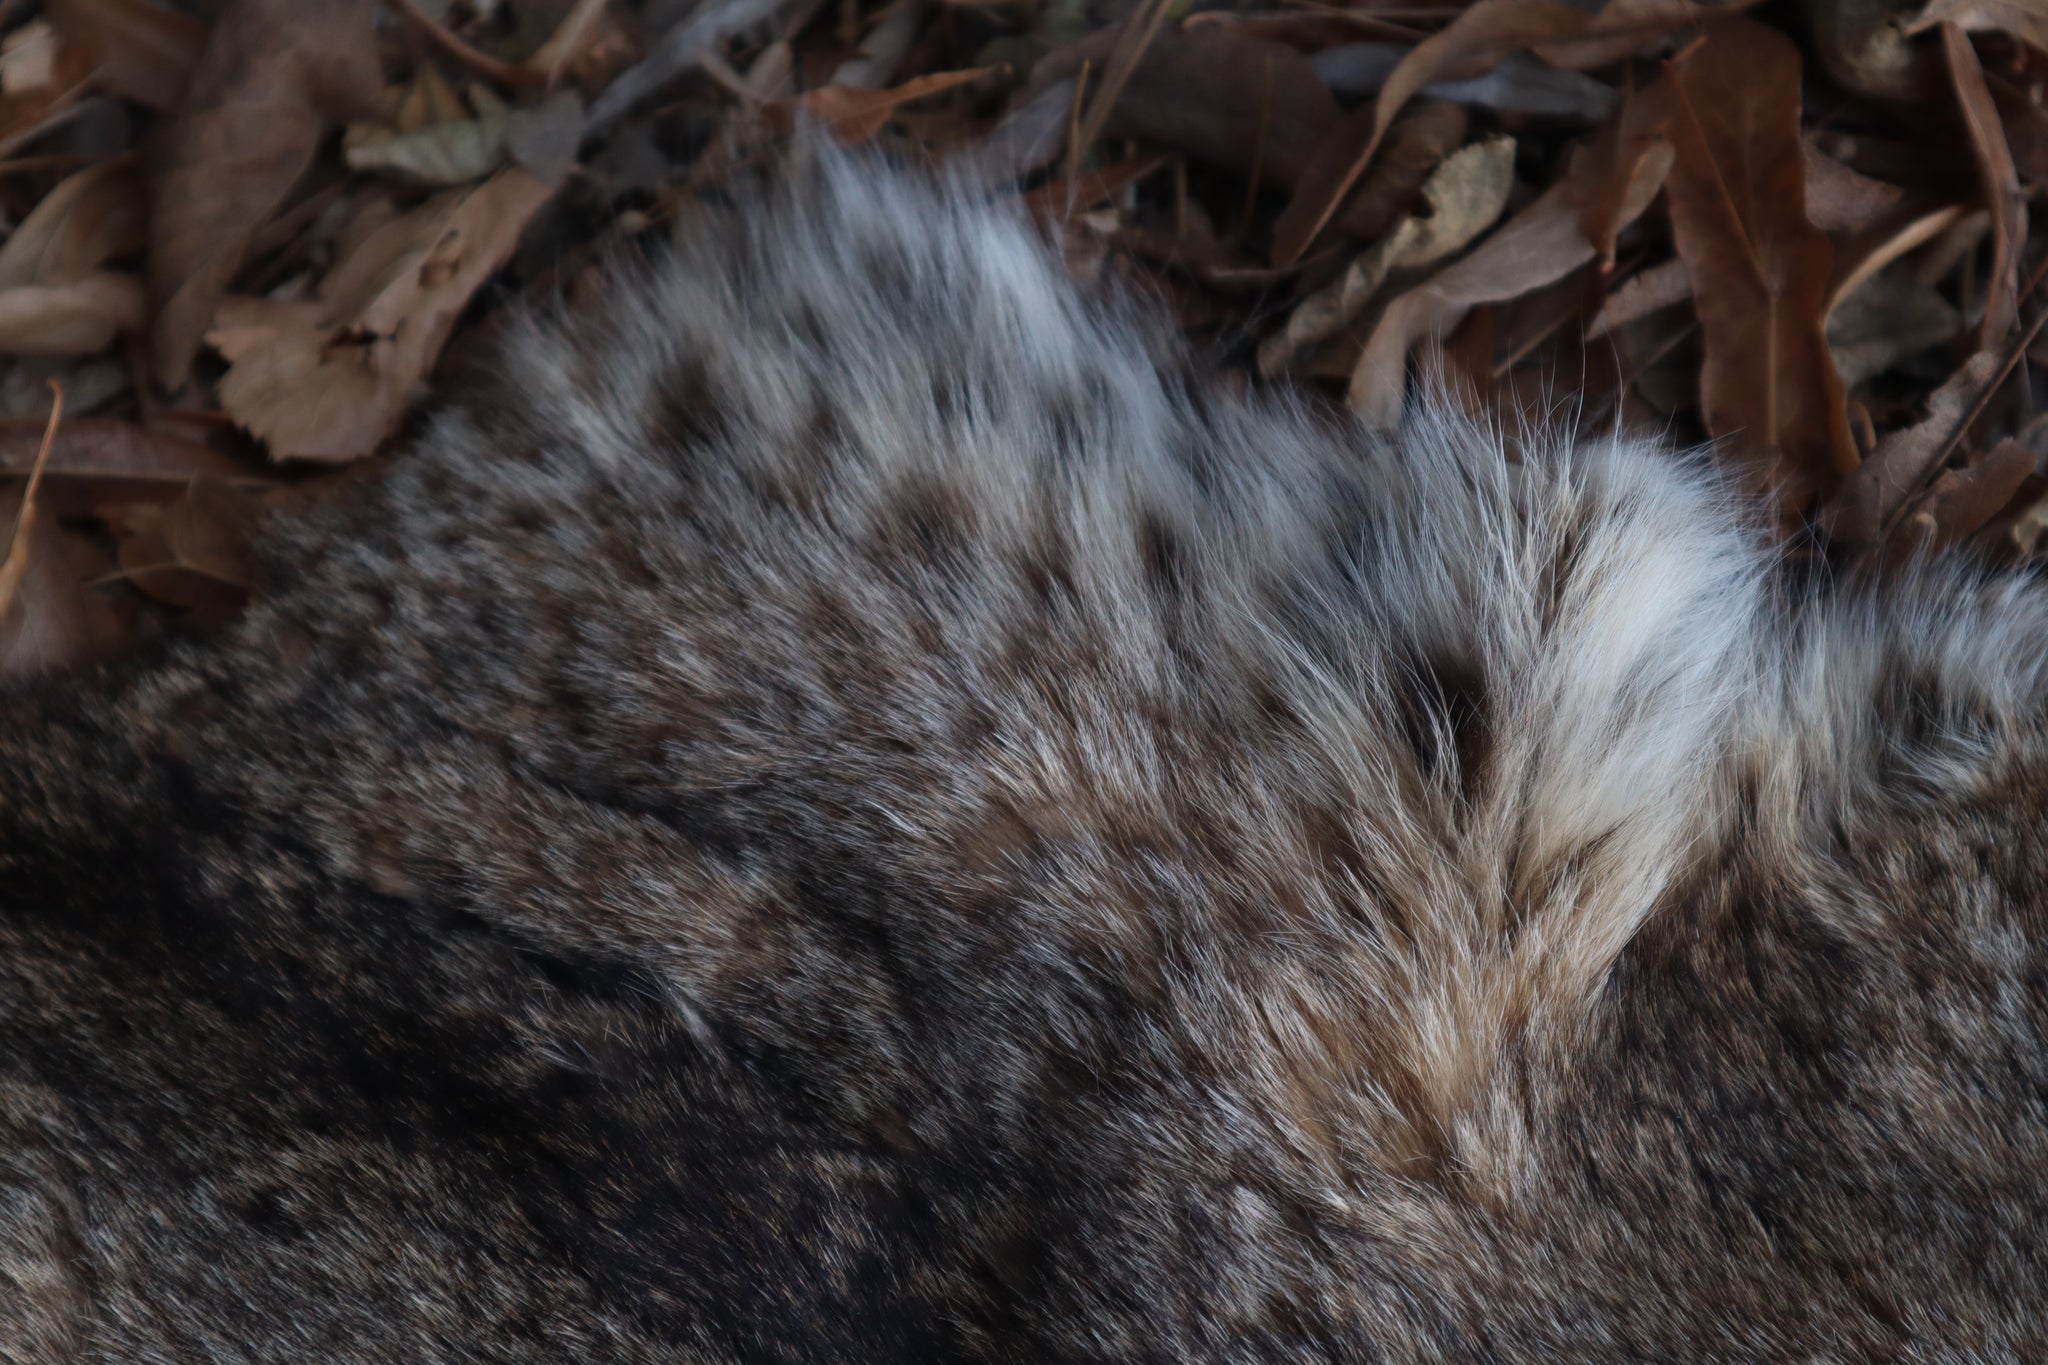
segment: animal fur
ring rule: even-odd
[[[381,478],[268,532],[264,591],[231,641],[12,696],[0,717],[0,1361],[1232,1361],[2011,1360],[2048,1358],[2048,742],[2042,719],[2048,604],[2034,579],[1943,561],[1878,590],[1805,582],[1780,569],[1712,478],[1670,451],[1593,435],[1502,437],[1441,410],[1389,443],[1274,398],[1213,389],[1142,310],[1078,298],[1024,223],[910,176],[830,162],[696,225],[675,257],[580,316],[535,319]]]

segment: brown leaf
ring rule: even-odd
[[[330,127],[376,114],[384,98],[371,20],[372,0],[236,0],[212,31],[176,112],[166,127],[152,168],[149,281],[154,320],[150,345],[156,378],[167,389],[182,383],[219,299],[242,264],[255,234],[283,203]]]
[[[51,190],[0,247],[0,290],[26,285],[54,285],[82,279],[112,258],[138,250],[143,238],[141,188],[132,158],[120,157],[77,172]]]
[[[774,110],[786,121],[796,111],[823,124],[841,144],[855,145],[869,140],[879,133],[901,106],[951,90],[986,77],[999,68],[985,67],[922,75],[885,91],[833,84],[816,89]]]
[[[1514,176],[1515,142],[1508,137],[1495,137],[1461,149],[1444,160],[1423,187],[1424,212],[1404,217],[1394,229],[1352,262],[1337,280],[1300,301],[1281,330],[1266,338],[1257,353],[1260,372],[1269,377],[1283,372],[1300,350],[1334,335],[1363,313],[1393,272],[1431,266],[1463,248],[1499,218],[1506,205]]]
[[[36,498],[55,434],[61,422],[63,399],[61,386],[52,380],[53,402],[31,471],[18,501],[11,544],[5,558],[0,560],[0,615],[12,609],[18,601],[20,584],[25,573],[30,547],[30,532],[37,519],[38,506]]]
[[[247,484],[267,483],[208,446],[121,420],[102,418],[67,419],[52,441],[44,473],[45,483],[59,489],[68,481],[79,481],[108,491],[109,499],[159,496],[164,489],[180,489],[201,474]],[[19,477],[31,472],[46,423],[24,419],[0,421],[0,477]]]
[[[316,299],[285,300],[228,294],[217,306],[213,325],[205,335],[205,342],[231,363],[250,351],[275,340],[282,335],[321,327],[329,312],[328,307]]]
[[[1980,347],[1999,344],[2017,322],[2019,249],[2026,236],[2028,215],[2012,156],[1976,54],[1963,30],[1951,22],[1941,26],[1944,54],[1974,155],[1985,199],[1991,213],[1993,258],[1978,341]]]
[[[1423,181],[1439,162],[1462,142],[1469,123],[1465,110],[1453,104],[1429,101],[1398,120],[1386,140],[1386,150],[1346,202],[1337,220],[1340,232],[1370,242],[1388,231],[1411,207]],[[1363,106],[1332,123],[1314,150],[1294,187],[1296,198],[1314,198],[1332,193],[1354,164],[1360,144],[1372,136],[1376,115],[1370,106]]]
[[[0,353],[36,356],[88,355],[105,349],[119,333],[139,330],[144,320],[143,288],[138,278],[97,269],[107,259],[138,248],[142,234],[139,188],[131,160],[120,157],[74,174],[51,191],[0,248]]]
[[[99,544],[48,519],[34,519],[20,527],[9,548],[8,560],[21,565],[8,602],[0,610],[0,677],[17,678],[100,663],[118,656],[128,644],[133,622],[133,599],[121,591],[86,586],[114,569],[114,561]],[[0,490],[0,521],[15,522],[22,504],[23,489]]]
[[[1960,468],[1945,470],[1922,498],[1909,510],[1887,544],[1892,554],[1906,553],[1921,546],[1934,547],[1952,544],[1991,522],[2012,500],[2035,470],[2037,458],[2024,446],[2009,438]]]
[[[1830,284],[1826,309],[1830,315],[1854,292],[1893,262],[1955,227],[1966,215],[1961,205],[1950,205],[1925,212],[1894,214],[1853,237],[1838,250],[1834,277]]]
[[[1996,352],[1979,351],[1929,397],[1927,418],[1916,424],[1883,437],[1826,508],[1822,521],[1831,544],[1856,548],[1877,542],[1894,520],[1899,511],[1927,479],[1979,395],[1997,377],[2003,360]]]
[[[1631,91],[1615,117],[1599,131],[1583,153],[1579,177],[1587,187],[1581,198],[1579,230],[1594,246],[1603,271],[1613,269],[1618,236],[1623,226],[1622,207],[1643,163],[1652,156],[1670,156],[1667,132],[1671,114],[1664,87],[1660,84],[1646,91]]]
[[[0,91],[11,94],[48,88],[54,84],[60,40],[55,30],[45,20],[33,20],[7,33],[0,41]]]
[[[1933,286],[1919,279],[1909,262],[1879,274],[1829,314],[1825,328],[1829,348],[1845,385],[1852,389],[1922,351],[1950,343],[1962,334],[1965,325],[1959,311]]]
[[[1414,205],[1425,180],[1445,158],[1462,145],[1471,120],[1462,106],[1430,100],[1413,107],[1395,122],[1373,167],[1353,192],[1335,220],[1335,229],[1348,237],[1370,242],[1393,227]]]
[[[1830,487],[1857,465],[1842,385],[1826,345],[1822,322],[1834,250],[1804,214],[1805,165],[1799,137],[1800,62],[1797,51],[1785,36],[1748,20],[1722,22],[1668,76],[1677,154],[1666,189],[1677,249],[1691,275],[1706,348],[1700,379],[1702,410],[1709,433],[1733,444],[1728,453],[1776,496],[1784,525],[1794,525],[1816,492]]]
[[[1157,156],[1124,161],[1092,170],[1071,181],[1064,177],[1050,181],[1022,196],[1022,203],[1029,212],[1040,217],[1065,218],[1101,205],[1159,169],[1165,162],[1165,158]]]
[[[1406,355],[1413,342],[1427,333],[1445,333],[1460,322],[1472,306],[1515,298],[1559,279],[1593,259],[1596,249],[1579,228],[1580,210],[1587,188],[1580,175],[1590,160],[1581,155],[1571,173],[1461,259],[1424,284],[1397,297],[1385,308],[1352,372],[1348,403],[1372,426],[1398,428],[1403,407]],[[1672,166],[1668,146],[1643,158],[1623,199],[1619,221],[1624,226],[1648,207]]]
[[[1327,225],[1377,152],[1398,110],[1425,87],[1452,70],[1468,75],[1486,69],[1512,52],[1538,49],[1556,66],[1608,53],[1606,43],[1618,36],[1630,49],[1693,20],[1688,8],[1671,4],[1617,3],[1595,16],[1564,0],[1477,0],[1443,29],[1416,45],[1387,79],[1373,105],[1372,132],[1344,174],[1315,185],[1315,196],[1296,193],[1275,228],[1274,261],[1283,265],[1299,259]]]
[[[1154,38],[1104,119],[1101,136],[1108,139],[1136,138],[1178,149],[1197,159],[1243,174],[1257,173],[1262,185],[1290,189],[1305,171],[1316,145],[1342,114],[1308,57],[1288,46],[1233,35],[1228,29],[1205,25],[1189,33],[1166,29]],[[1085,61],[1101,62],[1115,33],[1099,34],[1047,56],[1033,70],[1031,85],[1034,98],[1066,88],[1065,103],[1072,105],[1071,81]]]
[[[135,276],[111,272],[97,272],[57,286],[29,285],[0,290],[0,354],[31,356],[84,356],[104,351],[120,333],[140,331],[146,318],[143,283]]]
[[[164,510],[165,538],[181,566],[215,580],[247,588],[252,579],[249,549],[253,531],[260,517],[260,505],[255,498],[223,482],[202,478],[194,480],[186,496]]]
[[[236,609],[251,582],[249,545],[262,511],[258,499],[224,481],[202,476],[193,479],[179,497],[165,505],[128,508],[117,524],[118,556],[124,576],[138,589],[169,604],[203,614]]]
[[[1588,338],[1597,338],[1691,297],[1692,281],[1684,261],[1672,260],[1646,269],[1630,277],[1608,295],[1587,329]]]
[[[522,170],[510,167],[476,188],[446,192],[366,237],[356,252],[379,264],[375,275],[364,278],[343,261],[331,279],[350,306],[337,312],[323,289],[326,325],[286,331],[240,355],[220,382],[221,403],[236,421],[267,442],[274,457],[345,461],[369,454],[395,427],[412,401],[414,387],[428,375],[469,299],[512,253],[526,224],[553,192]]]
[[[13,148],[46,127],[65,110],[75,105],[80,94],[84,92],[92,70],[92,57],[84,48],[67,42],[60,45],[51,60],[47,83],[0,94],[0,148]]]
[[[99,656],[110,642],[103,618],[97,618],[83,591],[85,575],[77,555],[82,545],[39,511],[38,494],[63,409],[62,389],[52,382],[54,399],[26,485],[6,496],[11,505],[0,509],[14,527],[4,559],[0,559],[0,675],[18,676]]]
[[[98,67],[98,80],[113,93],[155,109],[167,109],[176,102],[208,36],[206,24],[152,0],[45,0],[44,11],[58,31],[89,54]]]
[[[1805,159],[1805,185],[1807,217],[1814,226],[1831,233],[1850,233],[1866,230],[1901,202],[1904,192],[1900,187],[1862,174],[1822,153],[1809,135],[1801,143]]]
[[[1939,96],[1939,63],[1923,46],[1908,42],[1900,26],[1902,0],[1804,0],[1803,6],[1812,51],[1827,74],[1849,91],[1884,101],[1912,105]]]
[[[1922,12],[1900,26],[1905,35],[1918,34],[1939,24],[1957,27],[1966,31],[2000,31],[2048,52],[2048,12],[2035,0],[1931,0]]]

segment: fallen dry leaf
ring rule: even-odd
[[[363,124],[351,126],[344,139],[344,159],[350,168],[361,171],[396,173],[421,184],[443,187],[472,183],[483,178],[505,161],[514,110],[491,92],[489,87],[480,83],[470,87],[470,108],[457,117],[438,119],[410,129]]]
[[[1094,208],[1124,192],[1127,188],[1155,172],[1164,164],[1165,158],[1156,156],[1120,162],[1092,170],[1071,181],[1064,177],[1050,181],[1022,196],[1023,207],[1036,216],[1063,219]]]
[[[155,109],[168,109],[177,101],[205,43],[208,31],[206,24],[152,0],[45,0],[44,9],[54,27],[87,54],[96,69],[97,81],[120,96]]]
[[[1813,50],[1824,70],[1844,88],[1866,96],[1907,105],[1922,103],[1939,90],[1939,60],[1922,46],[1910,42],[1900,22],[1904,6],[1901,0],[1802,0]]]
[[[1255,170],[1262,184],[1279,189],[1292,188],[1303,174],[1319,141],[1342,114],[1307,56],[1289,47],[1205,26],[1187,33],[1168,29],[1157,34],[1126,82],[1122,95],[1107,112],[1100,136],[1107,139],[1136,138],[1177,149],[1203,162],[1250,176]],[[1109,51],[1109,33],[1088,39],[1045,57],[1032,71],[1031,107],[1046,99],[1053,117],[1054,154],[1064,150],[1067,116],[1074,98],[1074,79],[1084,62],[1099,62]]]
[[[1611,271],[1615,263],[1618,237],[1623,226],[1623,206],[1646,159],[1672,156],[1667,132],[1671,109],[1662,83],[1646,91],[1631,91],[1614,119],[1602,127],[1580,155],[1581,163],[1575,170],[1575,178],[1586,186],[1580,202],[1580,231],[1594,246],[1602,271]]]
[[[0,616],[16,607],[30,547],[30,533],[38,518],[36,497],[62,415],[63,395],[62,386],[53,380],[50,385],[53,397],[52,405],[38,449],[37,455],[19,499],[14,518],[10,547],[4,559],[0,559]]]
[[[1429,281],[1395,298],[1382,314],[1352,372],[1348,402],[1370,425],[1388,429],[1398,428],[1404,404],[1405,360],[1410,346],[1426,333],[1445,333],[1458,324],[1473,306],[1515,298],[1555,281],[1592,260],[1597,250],[1578,226],[1585,187],[1570,174],[1500,228],[1466,256]],[[1667,148],[1643,158],[1621,203],[1620,222],[1624,225],[1643,213],[1661,186],[1674,161]]]
[[[1805,162],[1806,215],[1813,225],[1829,233],[1851,233],[1865,230],[1899,204],[1904,194],[1903,188],[1862,174],[1821,152],[1810,135],[1801,141]]]
[[[35,356],[82,356],[104,350],[119,333],[140,330],[145,314],[142,284],[134,277],[98,269],[107,260],[138,248],[142,234],[139,188],[132,163],[123,157],[79,172],[59,184],[0,247],[0,353]]]
[[[205,475],[244,487],[265,487],[273,481],[255,475],[211,446],[108,417],[69,417],[49,447],[39,499],[60,516],[76,516],[137,501],[162,501],[181,495],[194,478]],[[48,422],[23,419],[0,422],[0,477],[24,477],[34,468]]]
[[[1157,36],[1173,0],[1140,0],[1126,21],[1114,31],[1114,41],[1100,67],[1094,71],[1094,82],[1078,91],[1076,96],[1085,95],[1072,129],[1065,169],[1069,176],[1077,175],[1102,132],[1110,112],[1121,98],[1127,84]],[[1269,93],[1273,74],[1267,65],[1265,88]],[[900,15],[909,6],[904,6],[888,13]],[[1266,94],[1265,102],[1270,105],[1270,93]]]
[[[141,248],[144,232],[140,182],[132,158],[122,157],[79,171],[57,184],[0,246],[0,290],[34,284],[58,284],[82,278],[110,260]]]
[[[1980,348],[1997,344],[2012,330],[2018,316],[2019,248],[2026,236],[2027,208],[2003,128],[1974,51],[1963,30],[1951,22],[1941,26],[1944,54],[1976,163],[1992,227],[1993,257],[1985,294],[1985,311],[1977,334]]]
[[[287,331],[240,354],[220,383],[221,403],[235,421],[265,441],[275,457],[342,462],[369,454],[399,423],[474,293],[510,256],[526,224],[553,192],[525,171],[510,167],[475,189],[447,191],[369,235],[356,252],[378,264],[373,272],[352,271],[344,261],[323,291],[324,324]]]
[[[94,599],[85,592],[85,581],[101,567],[91,559],[97,547],[57,526],[51,518],[39,516],[38,492],[63,412],[62,388],[52,381],[53,402],[26,485],[0,496],[0,511],[14,527],[4,559],[0,559],[0,676],[19,677],[55,667],[69,667],[111,656],[125,644],[127,623],[104,595]]]
[[[1261,373],[1271,378],[1285,370],[1298,352],[1333,335],[1363,313],[1393,271],[1430,266],[1465,247],[1501,216],[1513,182],[1515,142],[1499,135],[1462,149],[1445,159],[1422,187],[1425,212],[1403,218],[1390,233],[1349,265],[1337,281],[1301,300],[1282,329],[1262,342],[1257,358]]]
[[[100,544],[51,520],[36,519],[18,531],[7,556],[13,563],[18,552],[20,569],[10,602],[0,610],[0,678],[19,679],[54,671],[81,668],[116,658],[127,648],[134,620],[133,600],[123,590],[90,586],[116,567],[113,559]],[[0,490],[0,520],[15,520],[22,504],[22,489]]]
[[[1799,135],[1800,58],[1785,36],[1746,19],[1725,20],[1670,73],[1671,134],[1678,151],[1666,189],[1677,250],[1690,272],[1705,345],[1699,395],[1708,432],[1725,442],[1724,452],[1774,498],[1782,526],[1790,530],[1813,499],[1856,467],[1857,454],[1847,423],[1844,389],[1826,345],[1822,323],[1834,249],[1804,213],[1805,162]]]
[[[1595,44],[1619,34],[1629,49],[1694,19],[1689,9],[1679,6],[1611,5],[1599,15],[1591,14],[1566,0],[1476,0],[1443,29],[1417,44],[1389,76],[1374,102],[1372,132],[1346,172],[1327,187],[1318,184],[1315,198],[1297,193],[1276,225],[1273,259],[1282,265],[1297,260],[1323,231],[1375,156],[1399,108],[1448,71],[1475,74],[1514,52],[1539,49],[1554,66],[1591,58],[1590,65],[1612,60],[1604,43],[1596,52],[1573,44]]]
[[[44,83],[0,93],[0,149],[11,150],[51,126],[75,105],[87,87],[93,66],[92,55],[76,43],[61,42],[42,72]]]
[[[1844,384],[1852,389],[1918,353],[1953,341],[1963,333],[1964,318],[1937,288],[1918,279],[1909,264],[1902,264],[1875,276],[1828,315],[1825,332],[1829,348]]]
[[[1890,538],[1886,549],[1895,555],[1952,544],[1986,526],[2007,507],[2036,469],[2035,454],[2019,443],[2008,438],[1959,468],[1942,471],[1926,494],[1909,509]]]
[[[1854,236],[1837,251],[1835,273],[1827,294],[1826,313],[1830,316],[1849,297],[1865,283],[1910,252],[1934,240],[1955,227],[1966,215],[1961,205],[1950,205],[1928,211],[1896,216]],[[1923,283],[1933,283],[1925,271],[1916,267],[1915,276]]]
[[[1955,372],[1928,400],[1927,416],[1915,425],[1892,432],[1881,440],[1846,482],[1826,510],[1822,521],[1831,544],[1852,549],[1877,543],[1887,532],[1904,506],[1929,477],[1977,399],[1998,374],[2004,361],[1996,352],[1980,351]]]
[[[46,21],[33,20],[0,39],[0,93],[11,94],[47,88],[54,83],[60,42],[57,32]]]
[[[113,272],[96,272],[60,285],[25,285],[0,291],[0,354],[31,356],[85,356],[105,350],[120,333],[141,331],[146,317],[144,289],[139,277]]]
[[[168,389],[182,384],[218,301],[244,261],[251,242],[310,164],[321,138],[330,127],[374,115],[383,103],[383,86],[371,24],[372,0],[236,0],[214,28],[151,161],[149,289],[152,308],[151,357],[156,380]]]
[[[1919,14],[1899,23],[1900,32],[1911,37],[1939,25],[1948,25],[1967,31],[2001,31],[2048,52],[2048,12],[2035,0],[1931,0]]]
[[[1973,539],[1994,556],[2009,560],[2029,558],[2037,554],[2048,540],[2048,480],[2038,474],[2025,482],[2010,508],[1979,531]]]
[[[1609,293],[1587,328],[1588,338],[1596,338],[1692,297],[1692,280],[1685,263],[1674,259],[1638,272]]]
[[[231,363],[250,351],[277,339],[281,335],[319,328],[329,313],[329,308],[317,299],[284,300],[252,296],[228,295],[217,305],[213,324],[205,335],[204,342]]]
[[[787,124],[804,117],[818,121],[843,145],[856,145],[870,140],[884,128],[899,108],[909,103],[934,96],[987,77],[998,68],[985,67],[929,74],[907,81],[891,89],[879,90],[839,84],[828,85],[808,92],[796,100],[773,107],[772,112]]]
[[[1470,121],[1463,108],[1453,104],[1429,101],[1399,118],[1385,141],[1385,151],[1348,196],[1336,219],[1337,231],[1369,242],[1389,231],[1412,206],[1422,182],[1463,139]],[[1372,137],[1376,116],[1371,106],[1362,106],[1345,117],[1334,120],[1317,145],[1293,187],[1297,199],[1315,200],[1338,192],[1338,185],[1351,174],[1360,144]]]
[[[221,480],[202,476],[193,478],[180,496],[167,504],[128,508],[118,523],[118,557],[123,576],[139,590],[171,605],[205,614],[228,612],[238,608],[251,580],[249,546],[262,509],[256,497]]]

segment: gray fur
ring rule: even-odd
[[[2048,1353],[2043,671],[2048,613],[2036,583],[1942,563],[1870,592],[1800,584],[1778,569],[1710,479],[1666,450],[1550,434],[1516,442],[1436,410],[1393,445],[1283,403],[1213,390],[1145,315],[1079,299],[1023,223],[874,164],[831,162],[695,225],[672,263],[621,279],[588,315],[534,320],[381,478],[269,531],[266,588],[232,641],[9,699],[0,744],[0,1360],[2016,1360]]]

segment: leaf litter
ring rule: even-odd
[[[520,299],[588,299],[590,263],[659,242],[737,176],[787,153],[805,126],[937,164],[1040,217],[1084,288],[1137,289],[1165,302],[1193,341],[1247,383],[1281,386],[1393,428],[1426,370],[1514,429],[1578,388],[1581,418],[1702,444],[1765,503],[1789,551],[1846,565],[1960,541],[2006,559],[2048,553],[2045,250],[2029,209],[2048,178],[2048,21],[2018,0],[1805,0],[1796,17],[1738,0],[1482,0],[1390,9],[1380,0],[1276,8],[1166,0],[699,0],[20,0],[0,7],[0,394],[0,524],[16,525],[1,583],[0,668],[13,676],[109,658],[135,638],[229,621],[246,590],[248,531],[267,504],[305,498],[385,452],[433,393],[446,356],[483,346]],[[54,378],[77,400],[52,432],[25,405]]]

